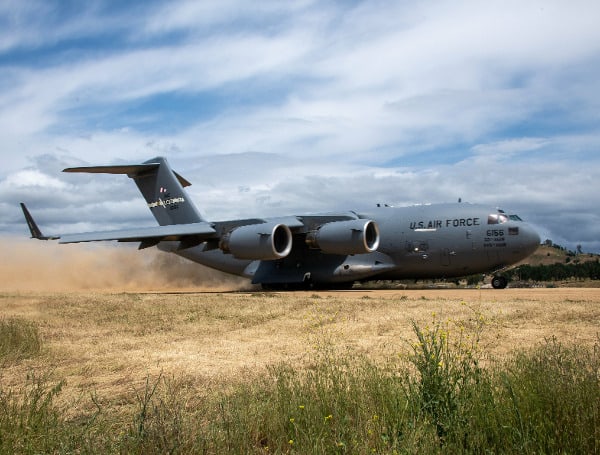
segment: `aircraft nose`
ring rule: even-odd
[[[527,254],[527,256],[533,253],[537,249],[540,244],[541,240],[539,235],[531,226],[524,224],[521,229],[521,236],[520,234],[523,249]]]

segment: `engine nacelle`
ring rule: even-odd
[[[223,236],[219,243],[219,248],[226,253],[230,253],[235,257],[239,259],[266,260],[274,260],[283,258],[289,254],[292,248],[292,235],[289,227],[283,224],[267,223],[239,226]]]
[[[379,243],[379,230],[377,225],[373,220],[357,219],[358,220],[341,221],[326,223],[315,230],[308,233],[306,238],[306,242],[309,247],[315,249],[320,249],[323,253],[345,255],[370,253],[378,249]]]

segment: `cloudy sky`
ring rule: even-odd
[[[168,157],[172,167],[194,184],[188,191],[208,219],[219,219],[363,208],[379,202],[398,206],[459,200],[504,207],[533,223],[543,237],[574,249],[578,243],[588,252],[600,252],[600,2],[591,1],[310,1],[99,1],[4,0],[0,4],[0,235],[29,235],[17,204],[25,200],[46,232],[61,233],[155,224],[131,180],[120,176],[61,174],[63,167],[91,164],[137,163],[159,155]]]

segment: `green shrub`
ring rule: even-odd
[[[475,324],[471,330],[466,331],[463,321],[438,321],[434,313],[432,326],[421,327],[413,320],[413,329],[418,340],[413,345],[409,360],[419,374],[408,377],[406,384],[408,397],[416,417],[429,422],[433,425],[440,445],[444,444],[452,432],[456,439],[456,433],[465,428],[473,413],[474,400],[481,395],[482,386],[490,384],[487,374],[480,365],[480,354],[479,339],[485,324],[485,319],[482,314],[474,310],[472,319]]]

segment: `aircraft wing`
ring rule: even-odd
[[[242,219],[217,222],[200,221],[187,223],[173,224],[142,228],[69,234],[57,236],[44,236],[25,205],[20,204],[29,227],[32,238],[43,240],[59,240],[60,244],[104,241],[139,242],[139,249],[151,247],[165,241],[178,241],[180,250],[197,246],[205,242],[204,250],[220,248],[240,259],[269,259],[285,257],[292,248],[292,235],[307,235],[306,241],[310,246],[330,254],[355,254],[375,251],[379,242],[376,224],[369,220],[363,220],[354,212],[333,213],[265,218]],[[104,172],[130,172],[139,171],[139,167],[124,166],[114,167],[97,169]],[[154,169],[154,163],[145,165]],[[264,239],[271,238],[270,242]]]
[[[100,241],[105,241],[116,240],[120,242],[141,242],[140,248],[143,248],[155,245],[162,241],[174,241],[191,242],[198,244],[208,239],[213,238],[216,233],[215,229],[207,222],[176,225],[161,226],[110,231],[105,231],[62,235],[59,240],[60,244]]]
[[[182,241],[182,247],[194,246],[206,240],[216,239],[216,232],[211,223],[205,222],[160,226],[109,231],[103,231],[83,233],[45,236],[41,231],[24,203],[20,203],[22,209],[31,233],[31,237],[41,240],[59,240],[60,244],[116,240],[120,242],[140,242],[140,249],[155,245],[162,241]]]
[[[302,234],[314,229],[319,226],[328,223],[340,221],[354,220],[360,218],[353,212],[342,212],[338,213],[333,213],[315,214],[261,218],[224,221],[219,221],[212,223],[218,232],[226,232],[237,227],[256,224],[267,223],[274,223],[286,225],[294,234]]]
[[[327,214],[305,215],[259,218],[243,219],[211,222],[218,234],[223,234],[234,229],[242,226],[262,224],[265,223],[286,225],[294,234],[301,234],[313,229],[318,226],[329,222],[351,220],[358,219],[358,216],[352,212],[336,213]]]
[[[284,224],[293,231],[297,231],[306,226],[298,217],[292,216],[285,216],[287,217],[263,218],[241,219],[236,220],[220,221],[213,222],[212,225],[219,234],[224,234],[236,228],[244,226],[268,223]]]

